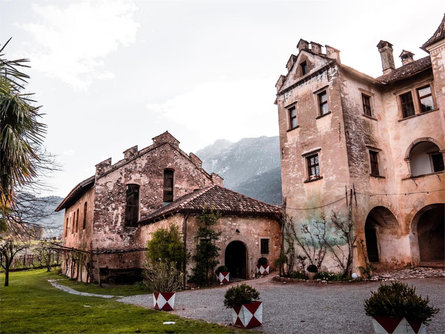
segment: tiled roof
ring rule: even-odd
[[[440,40],[445,38],[445,13],[444,15],[440,25],[439,26],[436,31],[428,41],[427,41],[423,44],[421,48],[425,50],[427,47],[439,41]]]
[[[381,76],[375,79],[382,84],[390,84],[403,79],[410,77],[427,69],[431,67],[431,61],[430,56],[426,56],[417,60],[400,67],[385,75]]]
[[[55,210],[57,212],[72,205],[74,203],[87,191],[94,185],[95,181],[95,177],[94,175],[81,182],[72,189],[71,191],[59,205]]]
[[[254,216],[266,216],[279,217],[282,209],[278,206],[268,204],[216,185],[213,185],[209,187],[197,190],[180,198],[166,206],[157,210],[144,218],[138,223],[143,224],[147,224],[172,214],[179,213],[198,213],[202,212],[204,208],[212,208],[222,214],[249,215]]]

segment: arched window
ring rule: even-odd
[[[411,149],[409,157],[411,173],[412,176],[416,176],[439,172],[444,170],[444,163],[442,154],[439,149],[437,145],[429,141],[423,141],[418,143]]]
[[[87,210],[87,202],[85,202],[84,205],[83,221],[83,229],[87,228],[86,227]]]
[[[166,202],[171,202],[173,201],[173,197],[174,191],[173,193],[174,185],[174,171],[170,169],[165,169],[164,172],[164,180],[163,197],[163,201]]]
[[[79,209],[78,207],[76,214],[76,232],[79,232]]]
[[[134,226],[137,224],[139,217],[139,185],[133,184],[128,184],[126,190],[126,205],[125,218],[125,222],[127,226]]]

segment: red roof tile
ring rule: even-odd
[[[440,40],[445,38],[445,13],[439,26],[433,35],[423,44],[421,48],[425,50],[427,47],[439,41]]]
[[[258,216],[266,216],[279,217],[281,214],[281,207],[268,204],[246,196],[223,187],[214,185],[209,187],[197,190],[180,198],[166,206],[154,212],[140,220],[140,224],[146,224],[161,219],[166,216],[177,213],[198,213],[202,212],[204,208],[212,208],[222,214],[247,215]]]
[[[382,84],[389,84],[405,79],[423,71],[431,67],[431,60],[429,56],[427,56],[412,62],[400,67],[385,75],[381,76],[375,79]]]

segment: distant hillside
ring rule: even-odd
[[[31,194],[20,194],[18,200],[18,209],[21,219],[25,222],[39,225],[44,228],[44,237],[55,237],[61,235],[63,231],[63,226],[64,212],[54,212],[55,208],[60,204],[63,198],[57,196],[37,197]]]
[[[209,172],[215,172],[224,178],[224,185],[228,188],[239,192],[251,197],[273,204],[281,204],[281,177],[280,170],[279,137],[260,137],[258,138],[245,138],[235,143],[232,143],[226,140],[218,140],[213,144],[206,147],[196,152],[203,162],[203,167]]]

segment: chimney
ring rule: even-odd
[[[297,45],[298,50],[300,51],[309,49],[309,44],[306,40],[300,39]]]
[[[337,49],[333,47],[326,45],[325,46],[326,52],[326,56],[331,59],[333,59],[337,61],[337,63],[341,63],[340,58],[340,50]]]
[[[413,57],[414,55],[413,53],[409,51],[403,50],[399,57],[400,57],[402,61],[402,65],[405,65],[410,63],[414,61]]]
[[[95,166],[96,168],[96,175],[99,176],[103,174],[109,170],[111,169],[111,165],[112,159],[110,158],[107,159],[99,163]]]
[[[316,43],[311,41],[311,51],[316,54],[321,54],[321,44]]]
[[[382,66],[383,74],[387,74],[391,72],[395,69],[393,54],[392,44],[386,41],[381,40],[378,44],[377,47],[381,55]]]
[[[127,160],[132,158],[137,154],[138,150],[138,146],[136,145],[128,149],[123,152],[124,156],[124,159]]]

